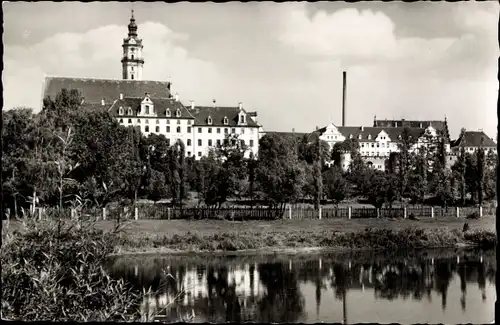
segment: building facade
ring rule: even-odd
[[[133,13],[128,27],[128,36],[123,39],[121,60],[122,68],[122,80],[110,79],[76,78],[60,77],[46,77],[43,88],[43,98],[55,98],[62,89],[77,89],[83,97],[82,105],[95,106],[108,111],[124,126],[138,127],[145,136],[152,134],[165,135],[168,145],[173,145],[178,140],[182,141],[186,148],[186,156],[199,159],[211,150],[223,145],[226,138],[230,136],[229,142],[237,141],[246,148],[245,156],[250,158],[250,153],[257,154],[259,138],[263,135],[262,126],[257,123],[257,112],[246,112],[242,103],[231,107],[220,107],[213,101],[212,106],[195,106],[193,101],[187,107],[180,101],[177,92],[174,96],[171,91],[172,83],[160,81],[148,81],[142,80],[144,63],[143,48],[143,41],[138,36],[138,29]]]

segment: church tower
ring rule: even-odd
[[[142,39],[137,38],[137,26],[135,22],[134,13],[132,9],[132,13],[129,25],[128,26],[128,37],[124,39],[123,46],[122,69],[122,78],[128,80],[142,80],[142,73],[144,61],[143,57],[142,48],[143,50]]]

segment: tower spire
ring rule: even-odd
[[[142,72],[144,61],[142,54],[143,45],[142,44],[142,40],[138,38],[137,30],[137,26],[135,20],[134,11],[132,7],[131,12],[130,22],[128,25],[128,37],[124,39],[124,43],[122,44],[123,52],[122,61],[121,59],[122,67],[122,73],[123,79],[138,80],[142,80]]]
[[[134,10],[132,8],[131,13],[131,15],[130,22],[128,26],[129,33],[128,34],[129,37],[137,37],[137,26],[135,22],[134,14]]]

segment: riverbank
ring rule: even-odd
[[[378,219],[295,220],[234,222],[210,220],[194,221],[183,220],[159,221],[131,221],[117,239],[114,255],[135,254],[171,254],[207,252],[214,253],[271,254],[280,253],[286,254],[307,253],[329,250],[337,251],[374,249],[378,250],[431,248],[444,247],[479,247],[487,250],[496,247],[496,239],[494,217],[486,217],[478,220],[450,219],[427,219],[418,221]],[[113,228],[113,222],[101,222],[96,225],[103,230]],[[469,224],[470,230],[465,233],[461,232],[465,221]]]

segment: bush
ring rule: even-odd
[[[139,304],[141,296],[133,291],[123,280],[113,280],[103,268],[104,263],[114,249],[115,233],[106,233],[96,230],[91,223],[72,225],[59,221],[51,220],[47,221],[26,221],[21,230],[2,234],[3,244],[1,250],[2,278],[2,318],[12,320],[35,321],[103,321],[136,320],[141,316],[134,308]]]
[[[467,216],[466,219],[479,219],[480,217],[479,213],[476,211],[472,213]]]

